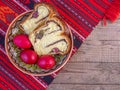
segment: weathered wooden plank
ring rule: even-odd
[[[120,40],[88,40],[86,41],[81,45],[85,47],[90,46],[94,46],[92,47],[96,46],[118,46],[119,48],[120,44]],[[110,47],[108,47],[108,48],[109,48]]]
[[[91,35],[88,36],[86,40],[120,40],[120,19],[118,20],[114,23],[111,24],[110,22],[107,26],[102,26],[101,23],[98,24],[96,28],[92,31]]]
[[[120,86],[118,85],[86,85],[72,84],[53,84],[49,86],[48,90],[120,90]]]
[[[87,41],[82,44],[84,45],[82,45],[71,59],[72,62],[91,62],[89,61],[94,62],[120,62],[120,41]]]
[[[114,62],[108,63],[103,62],[99,63],[92,63],[94,62],[90,63],[90,62],[87,63],[83,62],[85,63],[81,62],[81,63],[70,62],[68,63],[67,63],[65,67],[62,69],[61,73],[74,73],[72,74],[77,73],[87,73],[92,72],[90,73],[94,72],[98,72],[102,73],[107,72],[111,74],[115,74],[116,72],[116,76],[118,74],[119,76],[120,70],[120,63],[112,63]]]
[[[100,32],[100,30],[98,31],[99,30],[94,30],[87,38],[86,40],[120,40],[120,27],[118,28],[117,26],[117,29],[103,30],[102,28]],[[115,30],[113,31],[110,30]]]
[[[95,84],[99,85],[97,84],[102,85],[120,85],[120,63],[68,63],[64,68],[59,74],[56,79],[55,79],[53,83],[58,84],[58,83],[67,84],[86,84],[95,85]]]

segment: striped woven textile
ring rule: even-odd
[[[10,62],[10,61],[7,56],[5,50],[5,43],[4,45],[5,36],[7,29],[9,25],[15,17],[16,17],[22,13],[27,11],[33,9],[35,3],[42,2],[47,2],[53,5],[58,11],[61,17],[67,22],[71,29],[73,34],[74,40],[74,45],[73,52],[72,56],[75,53],[82,43],[86,38],[92,31],[95,26],[99,23],[99,21],[105,19],[103,20],[109,19],[112,21],[113,21],[118,17],[120,9],[120,0],[0,0],[0,90],[46,90],[46,89],[48,86],[53,80],[58,73],[59,72],[54,73],[51,75],[43,77],[33,76],[28,75],[23,73],[14,67]]]

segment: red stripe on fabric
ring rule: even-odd
[[[11,73],[13,77],[17,79],[15,80],[17,80],[21,82],[22,79],[20,80],[20,77],[16,75],[13,74],[16,72],[12,71],[14,72],[10,71],[10,69],[9,68],[4,65],[6,64],[1,63],[2,67],[4,67],[8,73],[9,71],[10,75]],[[27,85],[29,84],[26,84],[23,80],[22,84],[26,86],[30,89],[33,89]],[[11,80],[12,83],[14,81],[15,84],[16,82],[13,80]],[[6,60],[0,57],[0,59],[3,59],[4,61]],[[20,89],[21,86],[18,84],[17,87],[18,85]],[[13,68],[12,67],[12,69],[13,69]],[[18,77],[15,77],[16,76]]]
[[[88,10],[89,8],[89,11],[93,12],[97,17],[101,19],[102,17],[102,16],[92,9],[91,10],[91,6],[90,8],[86,3],[81,0],[77,0],[77,1],[82,3]]]
[[[104,9],[107,9],[109,5],[108,5],[104,2],[102,1],[104,0],[94,0],[94,2],[98,4],[98,5]]]
[[[78,49],[74,46],[72,50],[72,52],[71,56],[74,55],[74,54]]]
[[[92,1],[86,0],[82,1],[90,7],[90,9],[92,9],[96,12],[102,16],[103,16],[104,13],[100,10],[94,5],[90,2]]]
[[[17,82],[12,82],[14,81],[10,79],[5,73],[1,72],[0,75],[5,79],[7,79],[5,80],[9,83],[12,83],[10,84],[14,86],[14,88],[19,89],[20,87],[15,83]]]
[[[91,4],[93,4],[93,6],[97,7],[100,11],[105,12],[106,9],[101,7],[101,6],[97,4],[94,0],[90,0]]]
[[[15,1],[13,2],[15,3],[24,10],[26,11],[30,9],[28,8],[26,9],[20,5]]]
[[[83,10],[80,10],[83,8],[80,9],[75,6],[73,2],[74,1],[68,2],[66,1],[62,2],[59,0],[58,0],[59,4],[60,2],[62,6],[68,6],[66,7],[67,11],[71,12],[73,15],[74,16],[75,15],[75,18],[76,16],[78,20],[79,20],[83,23],[85,24],[83,25],[86,25],[89,29],[89,25],[88,24],[87,26],[85,22],[89,22],[87,23],[93,26],[94,26],[95,22],[90,22],[94,20],[90,20],[92,19],[88,17],[90,15],[87,16]],[[79,18],[78,17],[79,16],[81,16],[81,19]],[[70,8],[72,10],[67,9]],[[74,11],[74,14],[73,12],[70,11]],[[75,13],[77,14],[79,15],[76,15],[75,14]],[[83,18],[85,21],[82,20]],[[62,3],[63,3],[63,4],[62,5]]]
[[[1,19],[0,22],[0,28],[6,32],[8,27],[9,26],[5,24],[7,23],[4,23]]]
[[[67,15],[66,13],[62,11],[62,10],[58,8],[56,4],[53,4],[53,2],[49,2],[50,3],[54,6],[55,6],[59,13],[60,13],[61,17],[65,16],[64,17],[66,18],[62,18],[69,24],[70,24],[70,27],[71,25],[74,29],[75,27],[75,29],[78,33],[84,37],[85,37],[90,34],[88,33],[90,32],[88,32],[81,27],[78,23],[73,20],[73,18],[74,18],[76,17],[70,18],[69,16],[72,14],[69,14],[69,15],[68,17],[68,13]],[[48,2],[48,0],[46,1]]]
[[[80,26],[79,27],[83,28],[84,32],[83,30],[84,33],[86,31],[90,33],[91,32],[91,28],[89,27],[87,26],[89,25],[87,25],[80,20],[78,20],[78,18],[69,11],[63,7],[62,3],[58,2],[54,2],[60,9],[66,13],[66,17],[65,15],[66,18],[70,18],[76,22],[78,22],[76,23]],[[68,17],[68,15],[69,15],[69,16]],[[81,29],[81,31],[82,31],[82,30]]]
[[[80,41],[84,41],[86,39],[84,37],[77,32],[76,33],[75,29],[70,26],[69,27],[71,30],[73,35],[75,35]]]
[[[10,3],[20,11],[23,11],[21,12],[26,11],[25,9],[21,7],[15,2],[13,1],[15,0],[12,0]],[[9,0],[8,1],[9,3]]]
[[[0,5],[0,27],[5,31],[6,31],[8,26],[12,21],[18,14],[10,8],[4,3],[1,2]]]
[[[35,76],[32,76],[32,75],[31,76],[30,75],[27,75],[29,79],[31,79],[32,82],[34,80],[34,82],[33,82],[36,86],[39,87],[38,89],[42,88],[42,90],[46,89],[46,87],[34,78]],[[42,79],[41,80],[42,81]],[[34,82],[35,82],[35,83]],[[41,87],[40,87],[41,86]]]
[[[38,80],[36,77],[31,75],[30,79],[31,78],[31,80],[34,79],[39,84],[37,85],[39,88],[36,88],[40,90],[46,90],[46,86],[42,82],[44,81],[42,79],[40,79],[41,81]],[[28,76],[28,75],[27,75]],[[42,81],[42,82],[41,82]]]
[[[47,90],[45,89],[49,86],[45,83],[47,82],[43,82],[45,81],[41,79],[43,78],[32,76],[32,78],[38,82],[43,88],[43,90]]]
[[[97,22],[93,20],[91,16],[89,16],[91,15],[87,13],[83,8],[79,7],[76,6],[73,1],[69,2],[68,1],[64,1],[66,5],[67,3],[72,9],[73,10],[77,13],[78,13],[78,16],[79,14],[82,18],[82,19],[86,20],[83,22],[82,20],[80,21],[84,23],[86,22],[85,21],[89,22],[87,23],[93,26],[91,27],[95,26]],[[88,24],[87,26],[89,27]],[[78,17],[78,19],[79,19],[79,18]],[[85,25],[86,25],[87,24],[85,24]]]
[[[19,6],[20,5],[15,4],[14,0],[10,1],[11,0],[4,0],[4,3],[8,6],[13,10],[18,13],[21,13],[25,11],[24,9]]]
[[[76,1],[71,0],[74,5],[78,8],[79,8],[86,14],[91,18],[92,18],[94,22],[98,22],[99,20],[94,17],[96,16],[93,16],[87,11],[75,2]]]
[[[35,82],[37,81],[33,79],[34,81],[34,82],[28,79],[32,78],[30,77],[32,76],[26,77],[26,75],[24,74],[13,66],[13,64],[12,66],[10,62],[9,65],[13,70],[13,72],[11,69],[10,73],[11,71],[13,75],[15,70],[15,73],[16,71],[18,75],[19,73],[20,77],[16,75],[15,76],[19,79],[21,76],[22,78],[21,79],[25,85],[24,80],[28,81],[25,83],[27,84],[27,82],[28,82],[33,86],[35,86],[34,87],[39,89],[38,86],[34,85],[36,84],[40,85],[37,83],[39,82]],[[7,61],[5,60],[4,61],[7,65]],[[8,67],[7,70],[10,70]],[[2,58],[2,57],[1,56],[1,58]],[[4,59],[4,58],[3,57],[3,59]],[[24,79],[23,80],[23,78],[24,78]]]
[[[111,2],[107,0],[100,0],[103,2],[107,5],[111,5]]]
[[[67,23],[68,24],[73,28],[74,28],[75,31],[80,35],[85,38],[86,38],[87,34],[88,36],[89,34],[87,31],[83,32],[85,30],[81,27],[79,26],[81,25],[76,24],[76,23],[73,19],[64,17],[64,14],[66,13],[62,12],[63,11],[59,9],[58,11],[60,11],[61,16]],[[62,15],[63,15],[63,16],[62,17]]]
[[[73,1],[79,6],[80,6],[85,10],[91,15],[99,21],[101,19],[99,17],[94,14],[94,12],[90,11],[90,9],[85,6],[80,2],[77,1],[77,0]]]
[[[22,82],[22,84],[23,84],[29,88],[31,89],[39,89],[40,86],[40,84],[39,85],[36,85],[35,80],[33,79],[32,80],[34,80],[33,83],[30,82],[31,80],[30,81],[29,80],[26,80],[26,78],[22,76],[22,78],[20,79],[21,76],[14,75],[14,71],[13,72],[12,71],[9,71],[13,76],[16,77],[16,79],[18,79],[20,82]],[[6,70],[8,70],[8,68],[6,67]],[[30,79],[30,77],[28,77]],[[25,78],[23,79],[23,78]],[[13,68],[12,68],[13,69]],[[18,73],[18,72],[17,72]],[[21,74],[20,75],[21,75]],[[17,77],[16,76],[17,76]],[[29,83],[28,82],[29,82]],[[38,82],[37,82],[38,83]],[[42,87],[43,87],[43,86]],[[34,87],[34,88],[33,88]]]
[[[8,90],[7,86],[6,88],[0,81],[0,90]],[[15,90],[15,89],[14,88],[14,90]]]
[[[0,84],[0,89],[2,90],[5,89],[3,90],[7,90],[7,88],[1,84],[1,81]]]
[[[6,80],[0,76],[0,80],[1,78],[0,83],[4,82],[4,84],[8,85],[11,90],[16,90],[10,83],[6,82]],[[3,86],[3,85],[2,84],[2,86]]]
[[[111,20],[109,21],[114,22],[120,15],[120,0],[112,0],[111,4],[107,10],[106,10],[105,14],[104,19],[106,18],[106,20]]]

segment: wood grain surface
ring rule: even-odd
[[[120,90],[120,19],[119,19],[113,23],[108,22],[107,26],[103,26],[101,21],[96,27],[95,27],[93,31],[84,42],[77,52],[73,56],[71,59],[60,72],[57,76],[55,80],[53,82],[49,87],[48,90]]]

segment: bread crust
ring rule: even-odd
[[[57,11],[56,10],[53,6],[48,3],[38,3],[34,5],[34,10],[32,12],[24,21],[20,23],[19,28],[25,32],[26,32],[22,26],[25,22],[26,21],[31,18],[33,14],[37,9],[39,6],[46,6],[48,9],[50,14],[48,14],[50,15],[46,17],[46,19],[41,20],[38,24],[38,26],[34,29],[36,29],[42,25],[42,23],[43,25],[46,20],[47,19],[51,18],[53,16],[57,15]]]
[[[36,40],[32,40],[33,33],[35,36],[35,33],[39,31],[39,30],[45,26],[46,26],[47,22],[51,21],[52,20],[56,21],[62,28],[62,31],[60,32],[60,36],[64,37],[64,38],[67,43],[67,50],[64,52],[60,52],[59,54],[63,55],[67,54],[70,50],[71,46],[71,42],[70,37],[65,33],[66,29],[67,31],[68,29],[65,23],[60,17],[56,16],[55,16],[51,18],[47,21],[46,21],[44,25],[38,28],[34,31],[30,33],[29,38],[30,39],[32,44],[33,44],[33,48],[34,46],[34,41]],[[34,50],[36,51],[35,48]]]
[[[49,9],[51,13],[50,17],[55,16],[53,15],[58,15],[57,10],[50,4],[46,2],[42,3],[38,3],[34,5],[34,10],[38,9],[36,8],[43,5],[44,6],[48,7],[48,9]]]

